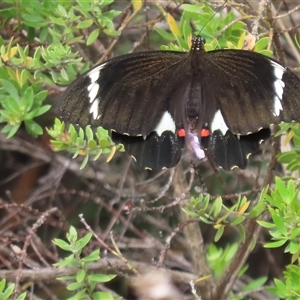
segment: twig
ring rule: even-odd
[[[28,281],[39,282],[55,280],[56,278],[64,276],[73,275],[78,272],[78,268],[56,268],[42,268],[34,270],[29,270],[24,269],[20,275],[20,282]],[[121,272],[130,276],[136,276],[132,269],[128,269],[128,268],[125,262],[117,258],[110,258],[110,267],[107,263],[105,259],[100,259],[98,262],[89,264],[87,266],[87,271],[93,272],[97,272],[105,274],[115,274]],[[184,283],[188,284],[192,280],[196,280],[195,275],[186,272],[182,272],[171,270],[165,270],[171,275],[172,281],[176,284],[180,284]],[[156,271],[157,270],[156,266],[152,266],[147,263],[143,263],[131,260],[130,263],[132,267],[142,274]],[[18,270],[0,270],[0,278],[6,278],[7,281],[13,282],[16,278]]]
[[[56,207],[54,207],[43,213],[35,223],[32,227],[31,230],[25,240],[20,256],[19,264],[17,272],[15,279],[15,286],[13,295],[12,299],[14,300],[16,299],[18,295],[17,295],[19,287],[21,275],[22,275],[23,267],[23,262],[25,259],[27,253],[27,249],[30,244],[30,242],[36,230],[44,223],[48,216],[50,216],[50,215],[58,210]]]

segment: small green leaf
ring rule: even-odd
[[[83,283],[74,282],[74,283],[69,284],[67,287],[67,289],[71,291],[78,290],[84,287],[83,284]]]
[[[91,20],[86,20],[78,23],[77,28],[81,29],[85,29],[90,27],[93,23],[93,20],[89,19]]]
[[[235,226],[241,223],[245,220],[245,217],[243,216],[239,216],[237,217],[232,221],[230,223],[231,226]]]
[[[73,296],[71,297],[73,298],[68,298],[69,300],[73,299],[74,300],[84,300],[89,298],[86,292],[86,288],[81,289],[78,293],[77,293]],[[92,299],[94,300],[94,298]]]
[[[264,38],[259,39],[257,43],[255,45],[254,50],[255,52],[259,52],[263,50],[267,50],[265,49],[270,41],[269,37],[262,37]]]
[[[114,300],[114,297],[110,294],[106,292],[95,292],[94,294],[93,292],[92,299],[95,300]]]
[[[94,251],[87,256],[83,258],[82,259],[83,262],[90,262],[95,261],[100,259],[100,250],[98,249]]]
[[[219,241],[222,236],[224,232],[224,226],[220,226],[222,227],[219,227],[215,235],[214,240],[215,242]]]
[[[97,282],[97,283],[108,282],[115,278],[117,276],[115,275],[111,275],[97,274],[93,274],[88,276],[89,280]]]
[[[26,120],[24,121],[25,127],[28,133],[32,134],[33,136],[37,136],[42,134],[43,132],[43,130],[41,126],[34,121],[32,120]]]
[[[79,169],[82,170],[87,164],[89,160],[89,156],[90,155],[86,154],[81,164]]]
[[[103,31],[106,35],[114,37],[116,37],[120,36],[120,32],[112,28],[108,29],[104,29]]]
[[[243,291],[253,291],[263,286],[267,280],[268,279],[267,276],[264,276],[257,279],[254,279],[241,290]]]
[[[81,269],[77,272],[76,277],[76,281],[79,283],[83,282],[84,279],[86,275],[86,272],[82,269]]]
[[[6,285],[6,280],[4,277],[0,282],[0,291],[1,293],[4,289]]]
[[[68,232],[66,236],[67,236],[67,239],[71,242],[76,242],[78,237],[77,232],[74,226],[70,226],[69,232]]]
[[[72,251],[71,247],[70,246],[66,241],[59,239],[55,238],[53,241],[53,243],[59,247],[60,248],[66,251]]]
[[[94,134],[92,128],[91,130],[91,126],[86,126],[85,130],[86,136],[88,140],[93,140],[94,138]]]
[[[274,212],[275,213],[271,213],[272,218],[278,230],[281,234],[286,235],[287,231],[287,229],[284,223],[283,218],[278,215]]]
[[[95,150],[97,146],[97,145],[96,141],[92,140],[89,140],[88,142],[88,146],[91,150]]]
[[[83,249],[89,242],[92,237],[92,234],[91,233],[87,233],[85,236],[76,242],[76,248],[79,249]]]
[[[91,45],[98,37],[100,32],[99,29],[96,29],[92,31],[88,38],[86,43],[87,45]]]
[[[265,228],[272,229],[276,227],[275,224],[268,222],[258,220],[257,223],[261,226]]]
[[[264,246],[266,248],[278,248],[282,246],[286,243],[287,240],[285,239],[281,239],[283,240],[278,240],[280,241],[266,243]]]
[[[8,139],[15,135],[19,128],[21,124],[13,125],[7,124],[7,125],[3,127],[2,132],[4,133],[8,132],[6,131],[9,127],[10,128],[9,132],[7,136]]]
[[[16,101],[20,101],[19,98],[19,93],[15,86],[10,82],[6,80],[2,79],[1,78],[2,85],[5,91]]]
[[[252,208],[249,214],[249,218],[256,218],[262,214],[265,210],[266,206],[266,203],[264,202],[259,202],[256,206]]]
[[[222,203],[222,198],[220,197],[218,197],[214,202],[212,205],[213,212],[213,216],[215,217],[219,216],[220,213],[222,208],[223,202]]]
[[[25,292],[23,293],[22,293],[15,299],[18,300],[25,300],[27,297],[27,293]]]
[[[15,285],[16,284],[9,284],[5,291],[4,290],[3,297],[5,299],[9,299],[13,293]]]
[[[60,72],[61,77],[68,82],[70,80],[65,68],[62,68]]]

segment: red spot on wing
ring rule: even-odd
[[[186,135],[185,129],[178,129],[177,132],[178,137],[185,137]]]
[[[201,129],[200,133],[200,137],[205,138],[205,137],[209,137],[210,135],[210,130],[206,128],[202,128],[204,129]],[[177,136],[180,137],[186,137],[186,133],[185,129],[181,128],[182,129],[177,129]]]
[[[202,128],[201,132],[200,133],[200,137],[202,137],[202,138],[210,136],[210,130],[206,128]]]

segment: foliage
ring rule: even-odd
[[[11,299],[12,296],[14,291],[15,285],[16,284],[8,284],[10,285],[6,286],[6,280],[5,278],[0,281],[0,299],[4,300],[9,299]],[[19,294],[16,299],[17,300],[22,300],[26,299],[26,292]]]
[[[107,161],[113,156],[116,150],[121,148],[121,146],[116,147],[112,141],[107,130],[105,130],[101,127],[98,127],[96,133],[93,132],[90,126],[85,127],[85,132],[81,127],[77,132],[73,125],[69,125],[68,131],[65,130],[65,123],[60,121],[61,120],[56,119],[53,129],[47,129],[48,134],[53,138],[52,143],[52,147],[55,152],[66,150],[73,154],[73,159],[79,155],[84,156],[84,159],[80,167],[81,169],[85,167],[88,162],[90,155],[94,156],[94,160],[98,159],[102,153],[109,153]]]
[[[280,123],[281,130],[278,131],[277,136],[286,132],[288,132],[288,133],[285,137],[284,145],[286,145],[292,141],[294,145],[293,149],[285,152],[278,155],[278,160],[282,163],[287,164],[287,169],[290,171],[299,173],[300,169],[300,131],[299,124],[297,123],[289,123],[291,124],[282,123],[281,125]]]
[[[184,211],[193,217],[199,218],[202,222],[213,225],[217,229],[214,240],[217,241],[223,236],[225,226],[236,227],[240,237],[240,241],[243,242],[245,237],[245,224],[244,220],[253,218],[257,219],[258,224],[267,229],[272,238],[271,242],[265,243],[264,247],[269,248],[278,248],[285,245],[285,252],[290,253],[292,258],[292,264],[288,265],[284,272],[285,281],[274,279],[274,285],[267,287],[270,292],[281,299],[299,299],[300,265],[300,258],[299,260],[300,248],[299,237],[300,231],[299,226],[300,218],[299,187],[295,185],[295,181],[291,180],[285,182],[279,178],[275,179],[275,189],[268,193],[268,189],[263,190],[256,205],[248,210],[249,202],[246,198],[240,199],[232,206],[228,209],[223,203],[220,197],[212,201],[208,195],[205,196],[201,194],[198,198],[191,198]],[[212,244],[208,249],[208,261],[217,278],[221,275],[228,264],[233,258],[237,249],[237,244],[233,244],[229,245],[223,249],[218,249]],[[244,287],[244,291],[254,290],[260,287],[266,282],[267,278],[263,277],[251,282],[248,287]],[[264,221],[260,218],[265,212],[267,206],[271,218],[270,222]],[[242,275],[247,268],[246,264],[243,269],[239,270]],[[242,299],[233,295],[233,299]]]
[[[71,45],[83,39],[89,44],[93,43],[102,32],[109,36],[115,36],[119,34],[114,28],[113,19],[120,14],[120,11],[111,10],[106,12],[101,11],[113,1],[77,1],[77,5],[73,5],[69,1],[40,1],[20,1],[18,6],[12,5],[12,1],[3,1],[7,4],[5,9],[1,9],[0,16],[4,19],[3,24],[7,24],[14,16],[18,15],[18,22],[16,26],[18,30],[24,30],[28,32],[28,39],[31,43],[36,37],[44,46],[38,46],[33,50],[28,46],[22,47],[16,40],[11,39],[7,47],[0,37],[0,52],[1,56],[0,65],[0,102],[1,106],[0,122],[7,124],[2,128],[2,132],[7,133],[9,138],[13,136],[24,122],[27,132],[35,136],[41,135],[44,129],[32,119],[44,114],[50,109],[50,105],[42,105],[47,95],[47,90],[40,91],[43,83],[52,84],[68,84],[78,75],[78,64],[81,60],[71,49]],[[80,34],[80,30],[89,28],[96,25],[98,27],[85,38]],[[80,72],[87,70],[89,65],[85,63],[80,68]]]
[[[87,270],[88,264],[96,261],[100,259],[100,250],[96,250],[86,256],[82,257],[82,252],[89,242],[92,236],[91,232],[79,239],[76,229],[71,226],[66,236],[67,237],[67,241],[60,239],[54,239],[53,243],[63,250],[72,253],[61,261],[54,264],[55,266],[63,268],[64,267],[73,267],[78,268],[77,274],[59,277],[58,280],[68,281],[67,290],[77,293],[67,299],[91,299],[98,300],[105,299],[109,300],[120,299],[112,297],[109,293],[96,291],[96,283],[104,283],[112,280],[116,275],[92,274],[88,274]]]

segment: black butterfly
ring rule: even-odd
[[[205,40],[201,37],[194,37],[190,52],[154,51],[128,54],[114,58],[96,66],[76,79],[65,92],[60,110],[64,120],[82,125],[101,126],[112,131],[113,140],[123,144],[127,152],[136,159],[141,167],[158,170],[173,167],[179,162],[185,142],[200,160],[207,154],[216,166],[220,166],[227,170],[235,167],[246,168],[248,155],[259,149],[259,143],[270,136],[270,125],[300,119],[300,79],[290,70],[284,67],[274,60],[254,52],[242,50],[218,50],[206,52],[204,48]]]

